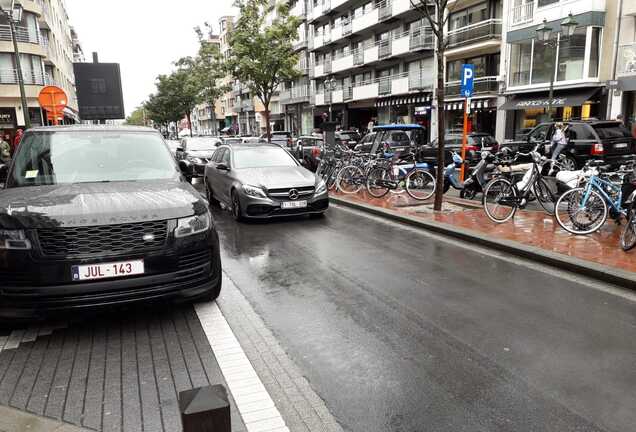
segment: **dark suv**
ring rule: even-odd
[[[25,133],[10,168],[1,171],[0,207],[0,319],[21,320],[62,311],[71,311],[167,299],[179,301],[217,298],[221,287],[221,267],[218,238],[207,203],[185,179],[159,132],[149,128],[133,128],[64,126],[32,128]]]
[[[634,154],[635,149],[633,137],[627,128],[617,121],[585,120],[573,120],[563,122],[569,142],[568,146],[562,153],[566,158],[565,164],[567,169],[576,169],[582,167],[586,161],[592,158],[604,160],[608,164],[614,166],[620,165],[624,161],[625,157]],[[542,144],[539,150],[549,157],[551,153],[551,139],[555,130],[555,122],[546,122],[537,126],[529,132],[526,139],[519,144],[519,151],[528,152],[538,144]]]

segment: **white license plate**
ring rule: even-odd
[[[307,201],[303,200],[299,201],[281,202],[281,208],[284,209],[307,208]]]
[[[629,145],[626,143],[619,143],[615,144],[614,148],[625,148]]]
[[[124,277],[143,274],[145,272],[143,260],[135,260],[119,262],[72,266],[72,277],[73,281],[93,280],[100,279]]]

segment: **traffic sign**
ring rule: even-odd
[[[475,66],[472,64],[463,64],[461,71],[461,95],[466,98],[471,97],[473,93],[473,85]]]
[[[47,113],[48,117],[54,125],[57,125],[61,116],[63,119],[63,110],[66,108],[68,100],[67,96],[63,89],[55,86],[45,86],[40,92],[38,98],[40,105]]]

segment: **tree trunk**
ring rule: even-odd
[[[212,135],[216,136],[219,135],[215,109],[215,103],[213,100],[210,104],[211,108],[211,118],[213,126],[212,131]]]
[[[269,143],[271,143],[271,134],[270,115],[269,104],[265,105],[264,104],[265,109],[264,113],[266,124],[266,134],[268,142]]]
[[[445,160],[445,108],[444,103],[445,97],[444,76],[445,68],[444,59],[445,47],[444,28],[440,25],[440,37],[437,38],[437,112],[438,116],[437,120],[438,138],[437,164],[436,177],[436,189],[434,203],[434,211],[441,211],[443,203],[443,192]],[[444,20],[444,9],[438,6],[437,11],[437,22],[441,24]]]
[[[190,131],[190,137],[193,137],[192,125],[191,120],[191,116],[190,112],[187,112],[186,115],[187,120],[189,129]]]

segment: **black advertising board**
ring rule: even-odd
[[[121,82],[120,66],[116,63],[74,63],[74,70],[79,109],[79,115],[82,120],[93,120],[124,119],[125,115]]]

